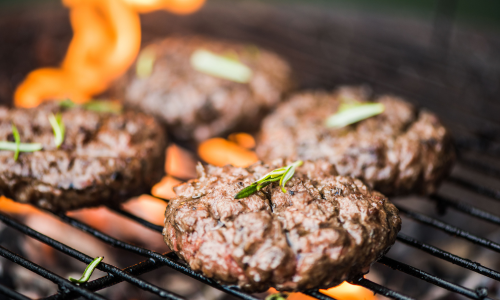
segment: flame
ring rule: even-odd
[[[59,68],[41,68],[30,73],[18,87],[14,96],[15,105],[23,107],[34,107],[44,101],[53,99],[70,98],[75,102],[80,103],[89,100],[92,96],[105,91],[112,81],[122,75],[131,65],[139,52],[141,39],[140,21],[138,13],[148,12],[159,9],[164,9],[181,14],[185,14],[193,12],[201,7],[205,0],[63,0],[63,4],[70,9],[70,19],[74,35],[62,64]]]
[[[347,282],[343,282],[343,283],[335,287],[330,288],[326,290],[321,289],[320,292],[333,298],[339,300],[377,300],[377,298],[372,291],[360,286],[350,284]],[[316,298],[314,298],[301,293],[290,293],[287,298],[287,300],[311,300]],[[278,293],[277,289],[271,288],[268,291],[269,294]]]
[[[236,143],[222,138],[212,138],[201,143],[198,149],[198,153],[201,158],[208,163],[218,166],[223,166],[229,164],[238,167],[246,167],[258,161],[258,157],[255,153]]]

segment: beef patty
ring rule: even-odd
[[[425,110],[419,111],[411,104],[393,96],[381,96],[371,100],[367,89],[346,87],[332,93],[319,91],[315,92],[305,92],[294,95],[286,102],[280,105],[274,113],[265,118],[258,138],[257,153],[263,161],[284,157],[295,159],[311,159],[326,158],[335,165],[340,175],[346,175],[362,179],[365,183],[387,195],[405,194],[415,192],[428,195],[436,190],[440,182],[449,172],[454,161],[455,156],[449,131],[443,126],[435,115]],[[365,102],[370,100],[384,104],[385,110],[382,114],[366,119],[355,124],[338,129],[326,128],[324,124],[328,116],[336,112],[341,102],[354,101]]]
[[[245,290],[250,292],[263,291],[272,286],[278,289],[291,291],[322,287],[329,287],[368,272],[371,264],[387,251],[394,242],[401,225],[397,209],[382,194],[371,190],[359,180],[336,175],[334,167],[326,161],[305,162],[286,185],[287,193],[283,193],[277,182],[244,199],[234,199],[235,195],[243,188],[270,171],[284,165],[282,160],[277,160],[271,165],[257,163],[247,168],[203,166],[198,164],[198,179],[192,180],[175,188],[177,197],[169,202],[165,215],[164,239],[168,246],[189,264],[191,268],[226,284],[237,284]]]
[[[128,111],[121,114],[101,113],[80,108],[63,109],[57,103],[51,102],[32,109],[16,109],[0,108],[0,141],[13,141],[11,124],[15,124],[19,132],[22,143],[41,143],[44,149],[31,153],[20,153],[18,160],[14,162],[14,151],[0,151],[0,193],[18,202],[31,203],[52,210],[68,210],[83,207],[117,203],[148,191],[152,185],[160,180],[163,175],[166,143],[163,129],[153,118],[140,113]],[[66,131],[64,142],[59,148],[55,147],[53,130],[48,120],[49,114],[61,112]]]
[[[282,99],[283,94],[291,87],[290,78],[291,70],[288,64],[278,56],[268,51],[247,45],[209,39],[201,37],[171,37],[150,45],[145,48],[154,57],[152,71],[147,77],[139,78],[134,67],[113,87],[118,94],[123,96],[127,105],[137,108],[156,117],[163,122],[171,136],[176,139],[199,142],[211,137],[223,135],[238,130],[252,130],[257,128],[264,115]],[[251,69],[253,74],[249,83],[239,83],[205,74],[194,69],[190,62],[193,52],[199,49],[204,49],[222,56],[232,56]]]

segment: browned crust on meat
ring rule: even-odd
[[[37,108],[29,109],[14,109],[0,108],[0,140],[12,140],[11,124],[14,123],[20,132],[21,143],[42,143],[45,149],[32,153],[21,153],[18,160],[14,161],[13,151],[0,151],[0,193],[18,202],[34,204],[52,210],[68,210],[84,207],[118,203],[145,192],[149,192],[150,187],[160,180],[163,174],[166,142],[163,130],[153,118],[140,113],[128,111],[120,115],[94,112],[77,108],[63,110],[55,103],[46,103]],[[64,142],[59,149],[55,148],[53,131],[48,119],[49,114],[61,112],[66,131]]]
[[[165,124],[170,135],[180,140],[201,141],[216,136],[220,136],[238,130],[255,130],[265,114],[281,100],[283,96],[291,87],[291,68],[286,62],[274,53],[248,45],[195,36],[173,36],[147,46],[146,49],[156,52],[152,74],[146,78],[137,78],[134,67],[113,89],[123,92],[126,103],[156,117]],[[221,55],[235,56],[240,61],[251,68],[253,73],[251,81],[243,84],[201,73],[191,67],[190,58],[193,52],[198,49],[205,49]]]
[[[263,291],[271,286],[288,291],[334,286],[344,281],[368,272],[370,265],[394,243],[401,224],[397,209],[381,194],[371,190],[359,180],[336,175],[334,168],[327,161],[306,162],[287,184],[288,193],[284,194],[276,184],[268,186],[259,192],[244,199],[233,199],[237,192],[272,169],[283,165],[283,161],[277,160],[271,167],[260,162],[248,168],[198,166],[198,178],[175,188],[177,198],[170,201],[165,214],[164,240],[170,248],[187,261],[192,269],[226,284],[237,284],[247,291]]]
[[[303,92],[293,96],[264,120],[257,144],[257,153],[262,160],[270,160],[283,157],[293,159],[311,159],[326,158],[337,167],[339,174],[359,178],[368,185],[388,195],[415,193],[429,194],[435,192],[442,179],[447,176],[455,159],[455,155],[450,134],[435,115],[427,111],[419,111],[411,104],[393,96],[381,96],[371,100],[366,89],[346,87],[332,93],[319,91],[315,92]],[[384,113],[340,129],[328,129],[324,123],[328,116],[336,112],[341,101],[354,100],[362,102],[371,101],[383,103],[385,107]]]

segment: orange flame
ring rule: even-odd
[[[137,13],[163,9],[182,14],[190,13],[200,8],[206,0],[63,0],[64,5],[70,8],[70,17],[74,35],[60,68],[44,68],[32,71],[18,87],[14,95],[15,105],[23,107],[35,107],[43,101],[54,99],[70,98],[75,102],[80,103],[89,100],[92,96],[104,92],[111,82],[125,72],[133,62],[139,52],[141,37],[140,21]]]
[[[360,286],[350,284],[347,282],[343,282],[343,283],[335,287],[330,288],[326,290],[321,289],[320,292],[331,297],[335,299],[342,300],[377,300],[377,298],[372,291]],[[314,298],[301,293],[292,293],[288,295],[287,300],[312,300],[316,298]],[[272,294],[278,292],[273,288],[268,289],[268,293]]]
[[[201,158],[208,163],[218,166],[223,166],[229,164],[238,167],[246,167],[258,161],[258,157],[254,152],[247,149],[242,145],[222,138],[212,138],[200,144],[198,148],[198,153]],[[245,136],[245,145],[251,144],[247,139],[252,136]]]

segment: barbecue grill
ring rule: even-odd
[[[499,253],[500,244],[470,232],[471,222],[451,222],[445,218],[451,213],[500,226],[500,215],[481,208],[500,200],[500,190],[495,189],[495,178],[500,178],[500,164],[493,158],[499,153],[498,134],[500,130],[498,115],[500,111],[496,96],[500,90],[500,60],[498,54],[500,38],[492,32],[454,27],[453,16],[457,1],[441,0],[434,13],[434,20],[429,23],[379,17],[367,13],[354,18],[339,12],[326,12],[298,6],[268,6],[250,5],[244,2],[231,5],[210,4],[194,15],[183,17],[161,13],[151,13],[142,18],[145,43],[171,33],[197,33],[252,42],[274,50],[289,59],[298,75],[298,80],[302,88],[331,88],[341,84],[368,83],[376,90],[405,96],[416,104],[434,110],[454,133],[459,159],[457,165],[462,172],[454,172],[444,183],[445,189],[421,201],[434,206],[434,211],[424,211],[403,201],[395,200],[404,223],[415,222],[420,232],[445,232],[447,241],[459,239]],[[60,292],[45,299],[105,299],[97,291],[124,281],[166,299],[185,299],[180,295],[147,282],[139,276],[160,268],[171,268],[235,297],[248,300],[260,298],[240,291],[238,287],[222,285],[191,270],[172,252],[160,253],[119,240],[63,213],[52,213],[56,218],[112,246],[144,257],[143,262],[121,269],[107,263],[101,263],[96,267],[108,275],[78,286],[0,245],[1,256],[57,284]],[[12,89],[22,79],[19,75],[37,67],[34,51],[31,47],[15,48],[24,45],[34,45],[41,24],[50,29],[46,36],[53,47],[69,40],[71,33],[65,11],[53,9],[47,12],[39,11],[35,17],[29,10],[12,17],[0,17],[0,39],[2,44],[13,46],[0,49],[0,77],[9,81],[9,86],[0,89],[0,100],[10,104]],[[403,273],[467,298],[476,299],[489,299],[486,287],[471,289],[421,269],[415,264],[408,264],[392,258],[390,251],[373,266],[382,265],[394,269],[393,273]],[[434,246],[406,233],[399,233],[395,247],[406,245],[418,250],[418,255],[426,254],[500,282],[500,272]],[[0,213],[0,222],[87,265],[93,258],[43,234],[4,213]],[[361,277],[352,282],[392,299],[412,299],[404,289],[394,289]],[[119,207],[108,207],[113,211],[158,233],[160,239],[163,226],[149,222]],[[30,299],[5,285],[0,285],[0,293],[13,299]],[[303,293],[321,300],[332,299],[316,290],[308,290]],[[10,31],[24,25],[22,37],[14,37]],[[47,61],[56,61],[65,51],[56,50]],[[465,193],[470,196],[468,201],[460,200],[446,191],[459,195]],[[478,182],[471,173],[488,178],[491,182]],[[22,64],[17,62],[23,54],[26,59]]]

